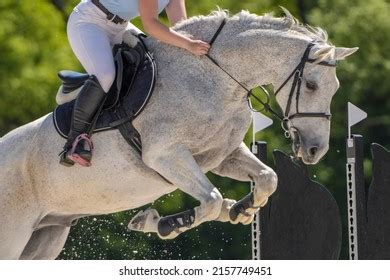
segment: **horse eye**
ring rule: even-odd
[[[307,89],[311,90],[309,91],[313,91],[317,90],[318,87],[316,83],[308,81],[306,81],[306,85]]]

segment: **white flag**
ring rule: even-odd
[[[358,123],[364,119],[367,118],[367,113],[362,110],[356,106],[349,102],[348,103],[348,126],[350,127]]]
[[[273,120],[262,114],[258,112],[252,112],[253,126],[253,134],[255,134],[260,131],[268,127],[273,124]]]

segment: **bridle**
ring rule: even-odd
[[[247,92],[247,98],[249,107],[253,112],[267,111],[271,113],[275,116],[280,119],[282,129],[284,130],[284,134],[287,139],[291,137],[288,125],[292,119],[301,118],[324,118],[330,121],[331,117],[331,114],[326,112],[299,112],[299,100],[301,92],[301,87],[303,74],[306,63],[316,63],[316,59],[310,59],[309,56],[311,48],[316,44],[312,43],[309,43],[305,50],[300,62],[282,84],[277,89],[274,93],[275,97],[293,77],[293,82],[290,91],[286,107],[282,115],[273,110],[270,105],[270,96],[266,88],[262,86],[260,86],[266,97],[266,101],[264,102],[253,93],[253,90],[249,90],[246,86],[235,78],[228,72],[220,66],[218,62],[209,55],[206,55],[211,61],[214,64],[218,67]],[[224,19],[209,43],[211,47],[222,30],[226,23],[226,19]],[[264,107],[260,110],[255,110],[251,104],[250,100],[250,96],[257,100]],[[331,67],[336,67],[336,63],[321,61],[316,64]],[[295,94],[296,113],[290,115],[292,101]],[[294,128],[291,124],[289,128]]]

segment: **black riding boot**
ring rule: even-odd
[[[90,135],[92,132],[94,124],[96,121],[97,116],[100,112],[104,101],[106,97],[106,93],[104,92],[95,76],[91,76],[84,84],[75,102],[74,107],[69,135],[63,151],[60,157],[60,164],[67,166],[71,166],[75,163],[79,163],[83,166],[90,166],[90,162],[92,157],[93,145],[90,139]]]

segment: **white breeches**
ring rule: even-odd
[[[90,1],[82,2],[76,6],[69,18],[67,28],[68,39],[72,49],[75,54],[88,74],[96,76],[104,91],[108,92],[114,81],[116,73],[112,51],[112,46],[122,42],[123,33],[129,29],[134,29],[138,30],[132,23],[116,24],[106,19],[106,15]]]

